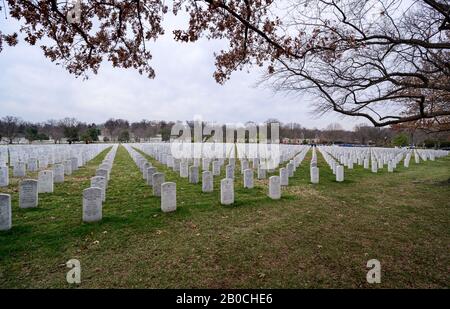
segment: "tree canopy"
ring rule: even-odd
[[[109,61],[114,67],[133,68],[151,78],[156,76],[151,64],[152,55],[147,42],[157,40],[164,32],[162,18],[171,10],[175,14],[186,11],[190,18],[187,27],[173,31],[175,41],[194,42],[202,38],[228,41],[228,48],[214,55],[216,62],[214,77],[218,83],[224,83],[234,71],[254,66],[267,66],[266,80],[280,91],[302,91],[314,93],[315,105],[320,112],[334,111],[346,115],[363,117],[377,127],[418,121],[419,126],[450,130],[450,4],[445,0],[282,0],[175,0],[170,8],[161,0],[137,0],[127,1],[105,0],[79,1],[78,12],[69,1],[7,0],[7,13],[21,22],[21,37],[16,33],[0,33],[0,51],[5,44],[15,46],[20,37],[31,45],[39,44],[46,56],[77,76],[86,76],[90,72],[97,73],[102,62]],[[72,18],[76,11],[80,18]]]

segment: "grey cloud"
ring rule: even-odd
[[[195,44],[187,44],[173,42],[170,29],[163,38],[149,45],[153,55],[152,64],[156,71],[156,79],[150,80],[133,70],[115,69],[105,62],[98,75],[90,75],[89,79],[84,81],[71,75],[62,68],[50,62],[37,47],[31,47],[22,42],[17,47],[5,49],[0,55],[0,65],[2,72],[0,79],[0,116],[11,114],[33,121],[74,117],[87,122],[102,122],[111,117],[137,121],[143,119],[174,120],[191,120],[196,115],[201,115],[203,119],[225,123],[253,121],[261,122],[269,118],[276,118],[283,122],[298,122],[304,126],[322,128],[332,122],[340,122],[345,128],[350,129],[362,119],[347,118],[344,120],[335,115],[327,115],[319,119],[311,114],[312,110],[307,96],[278,94],[263,86],[253,87],[263,73],[257,68],[248,73],[236,71],[225,85],[218,85],[211,76],[215,70],[213,52],[223,48],[223,42],[211,42],[203,40]],[[168,23],[173,23],[173,19],[168,19]]]

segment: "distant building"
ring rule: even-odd
[[[154,143],[162,142],[162,138],[161,134],[159,134],[154,137],[148,138],[148,141]]]
[[[284,144],[316,144],[320,143],[320,138],[316,138],[318,137],[314,138],[297,138],[293,139],[285,138],[281,139],[281,143]]]

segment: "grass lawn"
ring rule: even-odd
[[[310,152],[282,192],[282,200],[274,201],[267,198],[268,181],[255,180],[255,189],[244,189],[238,165],[236,170],[235,193],[236,203],[231,206],[220,206],[219,181],[226,175],[223,167],[221,177],[214,177],[214,193],[201,193],[201,184],[194,185],[146,156],[159,170],[166,173],[166,181],[177,182],[177,212],[164,215],[160,210],[160,199],[155,197],[124,147],[119,146],[112,171],[101,223],[82,224],[82,190],[88,187],[92,176],[109,149],[69,176],[64,184],[55,184],[54,194],[39,194],[39,206],[35,209],[18,209],[18,182],[13,179],[10,186],[0,190],[13,195],[13,228],[7,232],[0,232],[0,287],[73,288],[66,282],[67,260],[80,259],[82,270],[80,288],[128,287],[169,288],[264,288],[378,287],[449,288],[450,267],[450,157],[415,165],[412,159],[409,170],[400,166],[394,173],[388,173],[386,167],[376,175],[358,166],[353,170],[345,170],[345,181],[339,184],[323,159],[319,154],[320,184],[309,184],[309,168]],[[382,273],[381,284],[369,285],[366,281],[367,261],[374,258],[381,262]]]

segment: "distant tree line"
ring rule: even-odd
[[[66,118],[59,120],[49,120],[45,122],[37,122],[35,123],[23,120],[18,117],[12,116],[6,116],[0,119],[0,140],[6,140],[10,145],[19,138],[26,138],[30,143],[36,141],[45,141],[51,139],[56,143],[60,143],[64,138],[67,143],[82,142],[89,143],[97,141],[101,131],[95,123],[89,124],[81,122],[74,118]]]
[[[143,120],[139,122],[134,122],[130,124],[129,121],[122,119],[110,119],[103,123],[99,124],[82,122],[74,118],[66,118],[59,120],[50,120],[43,122],[33,122],[25,121],[18,117],[12,116],[0,117],[0,140],[3,140],[10,144],[14,143],[20,138],[25,138],[28,142],[41,141],[47,141],[51,139],[54,143],[60,143],[63,141],[70,143],[80,142],[89,143],[101,141],[106,142],[110,141],[115,142],[144,141],[159,135],[165,140],[170,140],[170,132],[173,122]],[[102,140],[98,140],[102,136]]]
[[[130,122],[124,119],[109,119],[104,123],[99,124],[82,122],[74,118],[66,118],[59,120],[50,120],[43,122],[29,122],[14,116],[6,116],[0,119],[0,139],[11,144],[15,142],[20,138],[24,138],[30,142],[51,140],[55,143],[65,142],[70,143],[81,142],[86,143],[99,142],[145,142],[157,137],[164,141],[170,140],[172,127],[176,122],[142,120],[138,122]],[[416,145],[431,148],[450,147],[450,134],[446,132],[430,132],[414,126],[395,126],[382,128],[364,124],[358,124],[351,130],[346,130],[338,123],[331,123],[325,129],[312,128],[306,128],[297,123],[283,123],[276,119],[269,119],[265,121],[268,128],[268,138],[270,138],[271,126],[275,124],[279,125],[279,134],[280,142],[306,144],[312,143],[331,144],[354,144],[384,146],[401,146]],[[194,121],[186,121],[190,128],[194,129]],[[226,135],[225,125],[222,125],[224,139]],[[249,121],[244,125],[257,124]],[[208,140],[209,136],[203,136],[204,141]],[[202,122],[202,127],[206,126],[206,122]]]
[[[171,128],[175,122],[141,120],[140,122],[129,123],[129,121],[122,119],[109,119],[103,124],[99,126],[104,128],[105,140],[103,141],[111,141],[128,142],[132,140],[137,142],[146,141],[159,135],[163,141],[168,141],[170,138]]]

